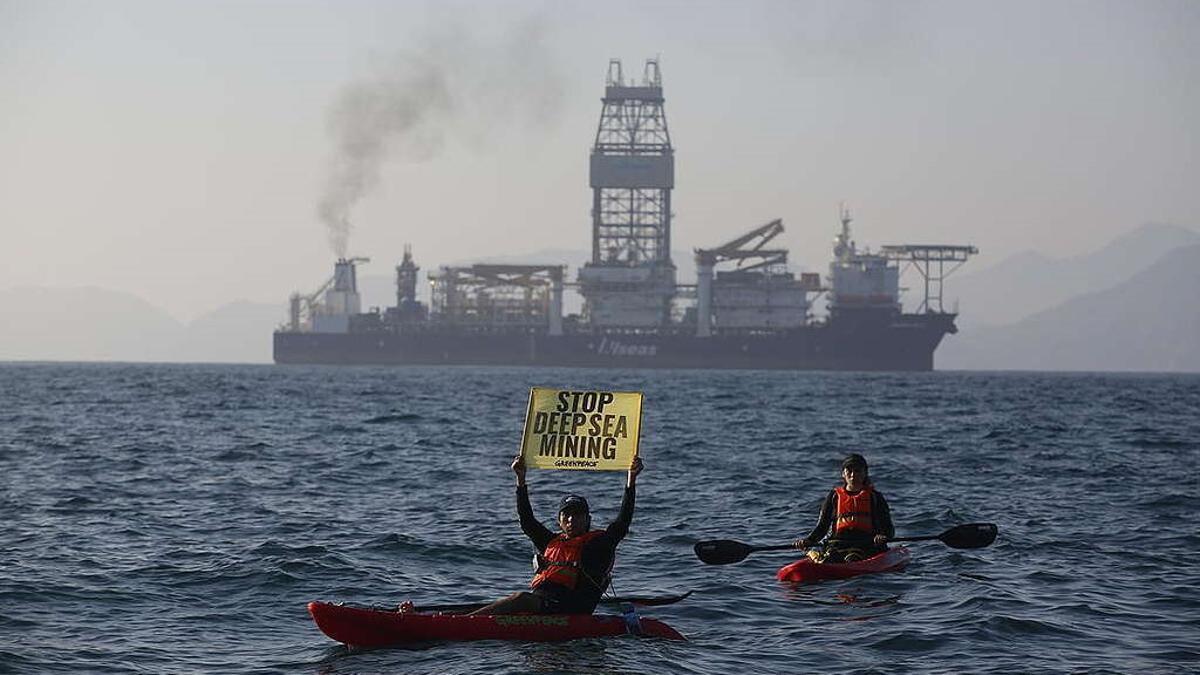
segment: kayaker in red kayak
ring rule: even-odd
[[[487,615],[523,613],[550,614],[589,614],[593,612],[609,582],[617,545],[627,534],[634,513],[636,480],[643,468],[641,457],[635,457],[629,469],[620,511],[615,521],[603,530],[592,530],[590,511],[586,498],[576,495],[569,495],[561,499],[558,516],[559,533],[553,532],[537,520],[532,512],[525,478],[526,470],[523,457],[518,456],[511,465],[517,479],[517,510],[522,529],[538,550],[538,570],[531,583],[532,591],[515,593],[471,613]]]
[[[887,549],[886,542],[895,535],[889,507],[883,495],[874,488],[869,476],[867,462],[862,455],[854,453],[847,456],[841,465],[844,485],[836,486],[828,495],[822,505],[818,522],[809,535],[794,542],[795,548],[809,548],[829,534],[824,553],[818,562],[852,562],[865,559]]]

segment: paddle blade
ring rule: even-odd
[[[704,563],[714,565],[729,564],[742,561],[752,552],[753,548],[746,544],[732,540],[709,540],[696,543],[694,547],[695,554]]]
[[[671,596],[649,597],[615,598],[601,601],[610,603],[614,601],[629,602],[635,605],[644,606],[659,606],[673,604],[689,597],[694,592],[690,590],[682,594]]]
[[[995,524],[987,523],[973,523],[957,526],[948,530],[938,537],[943,543],[953,548],[964,549],[971,549],[987,547],[993,543],[999,530]]]

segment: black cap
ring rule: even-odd
[[[560,502],[559,509],[560,514],[566,511],[582,511],[586,513],[590,512],[589,506],[587,500],[580,495],[566,495]]]
[[[865,459],[861,454],[855,453],[851,453],[842,461],[842,468],[844,469],[852,467],[856,467],[865,470],[869,467]]]

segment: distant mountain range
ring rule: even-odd
[[[1050,258],[1033,251],[1026,251],[1012,255],[991,266],[973,271],[974,260],[946,281],[946,299],[957,299],[961,314],[957,324],[963,329],[984,325],[1003,325],[1018,321],[1080,295],[1115,286],[1138,273],[1172,250],[1200,243],[1200,232],[1174,225],[1146,224],[1118,237],[1095,252],[1061,259]]]
[[[26,287],[0,291],[0,312],[7,318],[0,332],[0,360],[202,362],[270,362],[272,354],[272,331],[284,319],[285,303],[262,304],[239,301],[226,305],[187,324],[181,323],[162,310],[131,294],[96,288],[54,288]]]
[[[962,330],[958,335],[948,336],[934,356],[938,369],[1200,372],[1200,243],[1172,250],[1132,277],[1110,287],[1100,287],[1008,325]]]
[[[1118,238],[1094,253],[1056,260],[1028,252],[1011,256],[992,266],[947,281],[947,298],[961,299],[960,333],[947,337],[935,355],[937,369],[1200,371],[1200,234],[1183,227],[1148,224]],[[233,302],[186,324],[132,294],[95,288],[25,288],[0,290],[0,314],[6,318],[0,333],[0,360],[223,362],[271,362],[272,331],[285,319],[286,298],[277,303]],[[525,255],[494,257],[485,262],[567,264],[573,271],[588,258],[584,251],[545,250]],[[390,275],[359,276],[364,307],[393,305],[395,301],[394,279]],[[695,270],[689,253],[674,252],[680,283],[693,283]],[[578,304],[567,303],[566,312],[579,312]]]

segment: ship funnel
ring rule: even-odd
[[[323,302],[316,307],[313,318],[313,332],[336,333],[349,332],[350,317],[361,313],[361,299],[357,289],[356,264],[369,261],[368,257],[339,258],[335,264],[334,274],[324,294]]]
[[[335,264],[333,291],[345,293],[357,293],[356,272],[355,263],[342,257]]]

